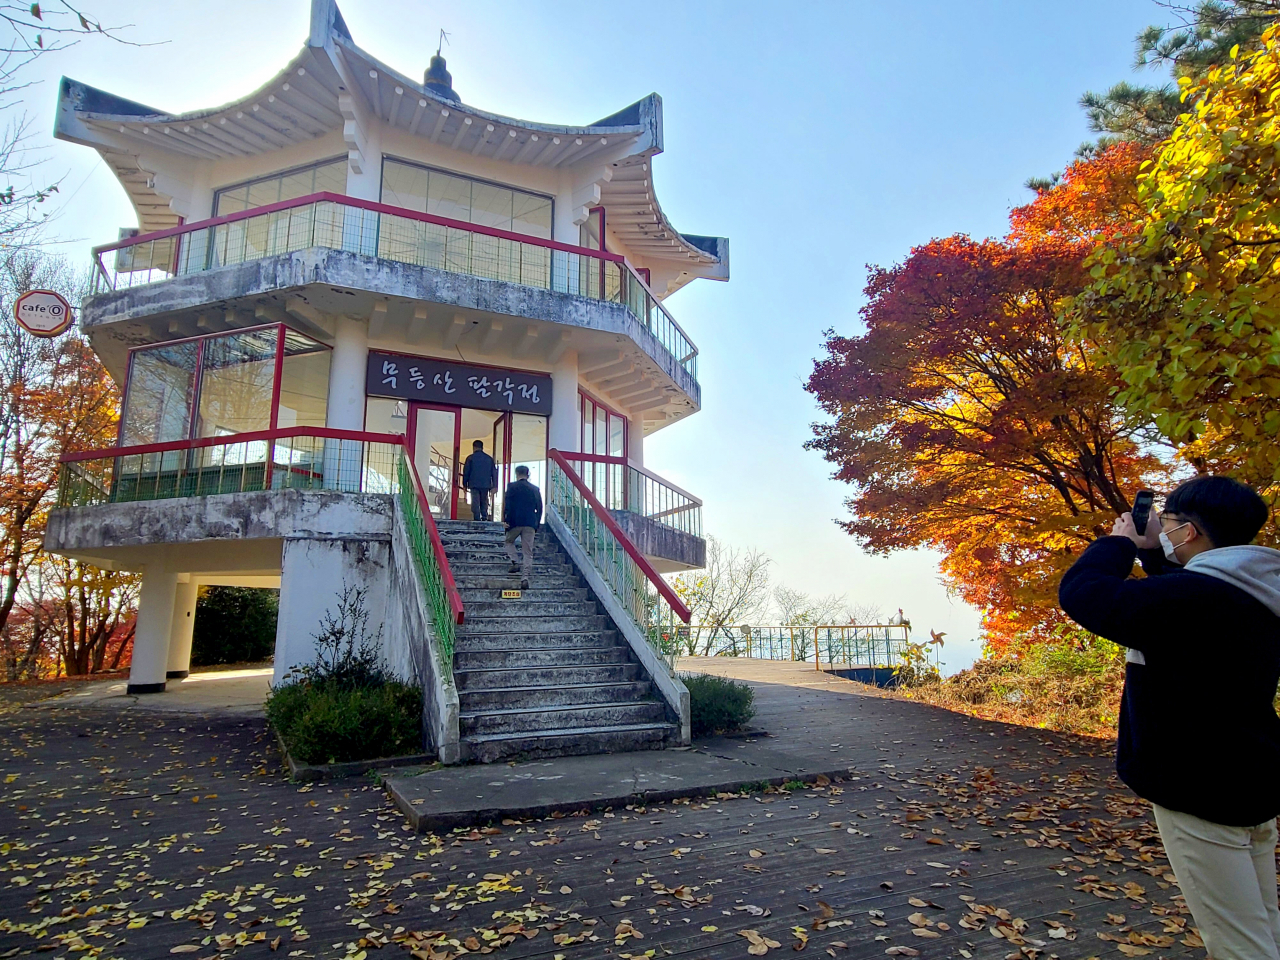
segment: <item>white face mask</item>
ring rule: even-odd
[[[1185,544],[1185,540],[1181,543],[1175,545],[1171,540],[1168,532],[1163,531],[1159,534],[1159,538],[1165,557],[1171,562],[1177,564],[1181,564],[1176,555],[1176,548]],[[1187,522],[1173,528],[1174,531],[1179,530],[1183,527],[1191,525]]]

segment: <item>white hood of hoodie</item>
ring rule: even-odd
[[[1274,614],[1280,617],[1280,550],[1254,545],[1245,545],[1211,549],[1192,557],[1184,567],[1188,571],[1209,575],[1238,587],[1261,602]]]

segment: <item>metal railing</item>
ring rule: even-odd
[[[430,604],[439,644],[439,657],[442,675],[447,683],[453,683],[453,660],[456,644],[456,627],[464,622],[464,606],[450,569],[444,549],[422,484],[412,460],[401,446],[396,461],[400,504],[419,582]]]
[[[562,456],[573,464],[580,477],[607,509],[627,511],[688,534],[699,537],[703,536],[701,500],[648,470],[629,463],[625,458],[563,451]]]
[[[625,305],[668,355],[696,381],[698,349],[635,270],[620,255],[559,243],[331,193],[323,192],[94,247],[93,293],[142,285],[314,247],[324,247]]]
[[[548,505],[554,509],[651,646],[673,670],[678,640],[690,618],[690,611],[618,526],[612,516],[559,451],[548,450]]]
[[[57,507],[178,498],[281,489],[327,489],[348,492],[394,493],[397,488],[396,455],[404,440],[398,435],[371,434],[326,428],[294,428],[73,453],[61,458]]]
[[[814,663],[817,669],[862,667],[897,669],[923,656],[927,664],[937,667],[939,656],[937,646],[910,642],[909,626],[903,624],[847,625],[722,626],[708,628],[711,637],[705,642],[706,655]]]

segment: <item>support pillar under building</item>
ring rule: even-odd
[[[548,425],[548,446],[563,452],[578,452],[580,444],[580,430],[578,406],[578,356],[576,351],[568,350],[555,364],[551,372],[552,382],[552,407]]]
[[[132,662],[127,690],[129,695],[164,692],[178,581],[178,573],[162,563],[146,564],[143,571],[133,648]]]
[[[167,661],[166,679],[181,679],[189,676],[195,612],[198,588],[196,583],[180,578],[176,585]]]

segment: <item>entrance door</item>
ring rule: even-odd
[[[494,518],[501,521],[503,498],[506,487],[511,481],[510,468],[510,429],[511,413],[504,413],[494,422],[492,448],[498,475],[498,483],[494,498]]]
[[[415,404],[411,406],[409,429],[413,442],[414,465],[423,484],[432,514],[439,519],[457,519],[458,452],[460,423],[460,409]]]

